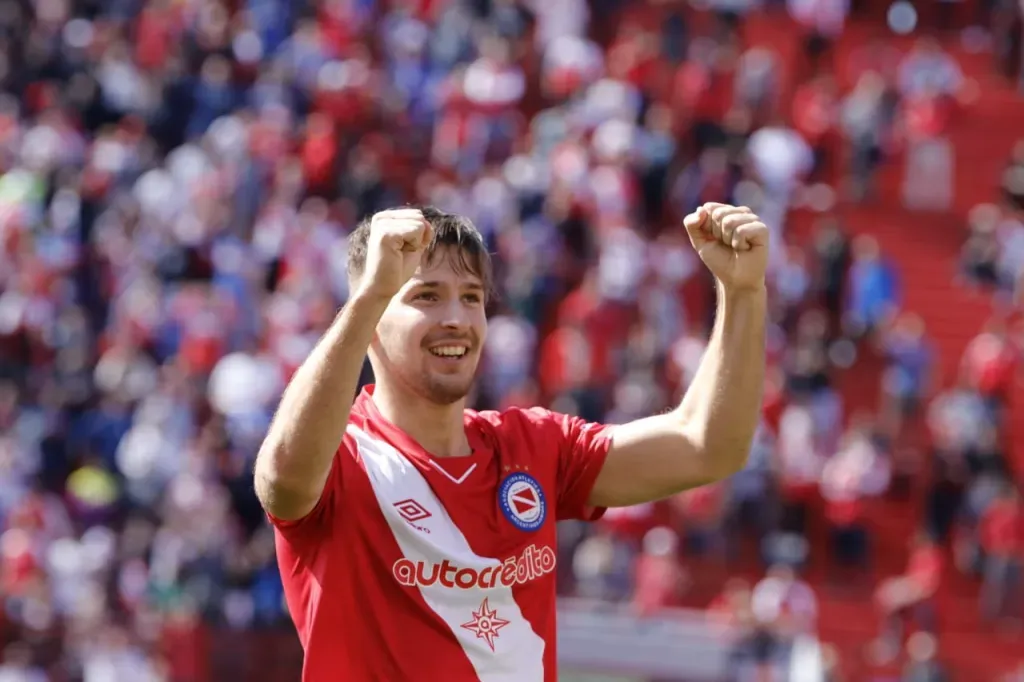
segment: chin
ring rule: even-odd
[[[472,381],[459,378],[440,379],[434,378],[426,383],[424,393],[430,401],[440,405],[449,405],[463,400],[472,391]]]

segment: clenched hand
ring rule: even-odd
[[[372,216],[365,268],[361,278],[360,287],[363,293],[386,299],[393,297],[413,275],[421,263],[422,255],[433,238],[433,229],[419,209],[406,208],[382,211]]]
[[[768,227],[748,208],[716,203],[706,203],[685,218],[684,223],[692,244],[704,263],[727,292],[764,287],[768,259],[769,237]]]

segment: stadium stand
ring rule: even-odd
[[[772,271],[773,325],[763,427],[747,470],[728,482],[655,505],[616,511],[592,527],[565,524],[560,559],[562,649],[568,674],[690,681],[740,679],[754,671],[792,680],[954,679],[969,682],[1022,679],[1019,576],[1024,558],[1024,513],[1014,493],[1024,459],[1024,389],[1018,377],[1024,268],[1022,5],[1015,0],[946,2],[678,0],[144,0],[5,0],[0,14],[0,681],[271,682],[296,679],[302,656],[285,614],[270,535],[251,489],[251,463],[282,386],[346,296],[345,237],[360,217],[399,202],[430,203],[472,216],[497,256],[500,293],[476,406],[540,403],[596,420],[621,421],[662,409],[679,399],[701,355],[713,294],[678,227],[683,215],[704,200],[726,200],[755,206],[779,239]]]

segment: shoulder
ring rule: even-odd
[[[514,407],[499,411],[467,411],[467,424],[471,424],[481,437],[490,442],[492,446],[520,447],[532,450],[560,450],[571,428],[571,417],[539,407]]]
[[[563,414],[542,408],[534,407],[530,408],[510,408],[501,411],[493,410],[485,410],[478,413],[467,409],[466,414],[471,421],[484,427],[501,431],[522,429],[531,430],[543,433],[552,430],[565,430],[576,422],[584,422],[581,418]]]
[[[580,417],[556,412],[540,407],[521,408],[515,407],[500,411],[467,411],[467,423],[472,425],[482,437],[490,440],[492,444],[521,445],[540,450],[562,450],[573,443],[595,441],[612,433],[609,426],[587,421]]]
[[[536,406],[532,407],[511,407],[500,411],[496,410],[487,410],[479,411],[467,410],[467,414],[472,418],[482,420],[495,425],[507,425],[521,423],[538,423],[550,421],[556,419],[561,415],[541,407]]]
[[[466,410],[468,420],[483,432],[497,436],[518,435],[532,436],[545,435],[553,431],[561,431],[572,418],[540,407],[513,407],[500,411],[490,410],[478,411]]]

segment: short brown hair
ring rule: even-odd
[[[443,247],[455,247],[456,255],[452,256],[452,266],[461,274],[468,273],[477,276],[481,281],[488,297],[493,294],[493,277],[491,257],[482,235],[469,219],[460,215],[443,212],[435,207],[418,207],[434,230],[433,238],[424,255],[425,263],[433,264]],[[362,276],[365,268],[372,216],[363,219],[349,237],[347,266],[349,278],[355,280]]]

